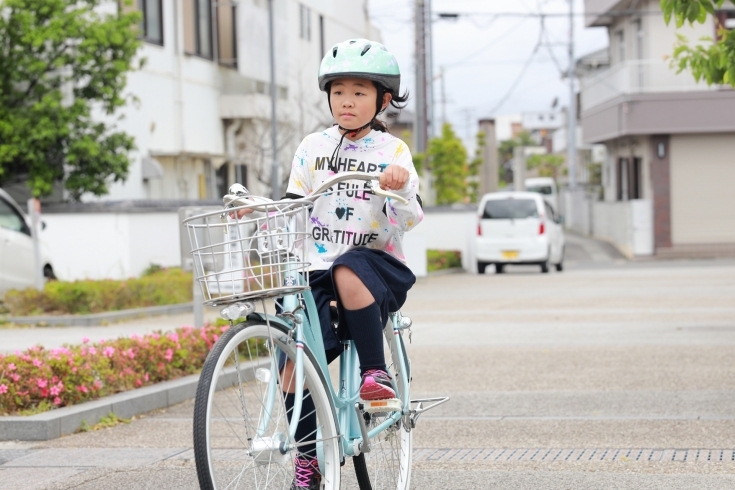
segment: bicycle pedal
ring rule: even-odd
[[[375,400],[362,400],[363,407],[363,411],[369,413],[391,412],[402,411],[402,403],[400,399],[392,398],[393,399]]]

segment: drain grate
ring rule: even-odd
[[[524,461],[547,462],[605,462],[620,461],[643,462],[735,462],[735,449],[700,449],[610,448],[501,448],[486,449],[427,448],[413,450],[413,461],[470,463],[487,462],[519,462]]]

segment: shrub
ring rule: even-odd
[[[461,251],[427,250],[427,270],[430,272],[444,269],[462,267],[461,258]]]
[[[141,336],[105,340],[92,344],[86,337],[81,345],[67,345],[61,348],[47,350],[39,346],[7,356],[0,356],[0,415],[37,413],[58,407],[73,405],[116,393],[195,373],[201,369],[208,353],[221,334],[228,329],[230,325],[208,325],[203,328],[183,327],[167,333],[158,332]]]
[[[83,280],[71,282],[53,281],[47,283],[42,292],[32,288],[21,290],[12,290],[7,292],[4,299],[5,305],[12,315],[26,315],[52,313],[65,314],[83,314],[150,306],[156,306],[189,302],[192,298],[192,275],[177,268],[155,270],[140,278],[133,278],[121,281],[113,280]]]

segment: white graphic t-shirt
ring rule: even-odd
[[[293,160],[287,193],[306,196],[319,187],[324,181],[338,173],[348,171],[362,171],[378,175],[389,165],[399,165],[409,170],[409,180],[404,188],[393,192],[408,200],[408,204],[404,205],[394,200],[373,194],[367,182],[355,180],[338,183],[331,193],[316,200],[307,226],[309,234],[307,257],[311,264],[310,270],[328,270],[336,258],[353,248],[364,247],[380,250],[390,254],[405,263],[405,258],[402,248],[402,235],[422,220],[423,212],[417,200],[419,182],[408,147],[404,142],[390,134],[373,130],[360,140],[354,141],[345,138],[339,151],[331,164],[330,159],[341,137],[337,127],[333,126],[324,131],[307,136],[298,147]]]

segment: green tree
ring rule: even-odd
[[[706,43],[702,45],[691,46],[685,36],[677,35],[678,41],[673,51],[672,67],[676,67],[678,73],[687,69],[691,71],[697,81],[704,79],[709,85],[716,84],[728,84],[735,87],[735,30],[729,30],[718,24],[717,38],[705,37],[700,40]],[[687,21],[691,26],[694,22],[705,23],[710,16],[715,16],[717,10],[723,6],[726,0],[661,0],[661,6],[667,25],[674,18],[676,27],[680,29]],[[735,0],[728,0],[731,4],[735,5]]]
[[[430,140],[427,152],[429,166],[434,178],[434,183],[437,196],[437,204],[450,204],[464,201],[467,196],[467,180],[468,174],[467,153],[461,139],[457,137],[449,123],[445,123],[442,127],[441,137]]]
[[[509,140],[505,140],[501,141],[498,147],[498,163],[499,181],[500,187],[503,187],[512,181],[512,162],[514,155],[514,148],[521,146],[534,146],[536,145],[527,131],[521,131],[516,137]]]
[[[87,191],[100,196],[107,193],[110,180],[118,181],[126,178],[129,164],[128,154],[134,147],[133,137],[115,130],[114,123],[92,118],[93,109],[102,111],[110,122],[115,111],[127,102],[122,93],[126,83],[126,73],[133,68],[133,59],[140,44],[137,27],[141,19],[140,14],[132,9],[121,9],[120,15],[101,14],[96,9],[103,0],[0,0],[0,184],[25,180],[34,196],[50,195],[55,183],[62,182],[74,200]]]
[[[476,134],[476,146],[474,158],[468,164],[467,190],[469,202],[473,203],[477,203],[479,198],[479,185],[480,187],[479,171],[482,164],[482,154],[486,144],[485,133],[481,131]]]
[[[539,176],[546,177],[552,177],[556,182],[558,179],[558,174],[559,170],[565,161],[565,157],[557,154],[532,154],[526,160],[526,165],[528,169],[538,169]]]

